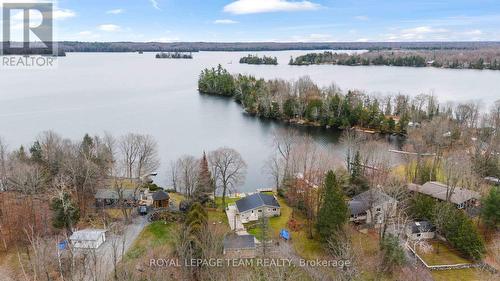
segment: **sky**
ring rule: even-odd
[[[229,42],[298,42],[411,41],[500,41],[500,0],[301,0],[57,0],[54,14],[56,41],[104,41],[171,42],[184,41]],[[12,15],[12,33],[20,35],[22,16],[14,11]],[[11,2],[35,2],[44,0],[0,0],[0,3]],[[38,15],[31,16],[36,20]]]

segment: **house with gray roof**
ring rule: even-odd
[[[375,224],[376,225],[384,223],[384,219],[389,219],[395,217],[398,201],[379,190],[375,189],[371,189],[353,197],[348,203],[348,207],[350,214],[350,221],[357,223]]]
[[[223,252],[226,257],[234,259],[235,258],[256,258],[256,248],[255,237],[252,235],[238,235],[234,233],[230,233],[225,236],[223,242],[224,248]]]
[[[439,182],[432,182],[427,182],[423,185],[413,184],[409,184],[408,188],[410,192],[419,193],[432,197],[440,201],[447,201],[447,197],[449,197],[449,201],[455,205],[458,209],[462,209],[475,206],[479,203],[480,198],[481,198],[479,193],[462,187],[448,188],[447,185]]]
[[[256,193],[245,197],[237,201],[235,205],[242,223],[246,223],[250,221],[254,221],[258,219],[263,216],[268,217],[280,216],[280,206],[275,196],[261,193]]]
[[[436,227],[431,223],[428,221],[416,221],[409,223],[406,227],[405,232],[409,240],[414,240],[433,239],[435,236]]]
[[[101,207],[112,207],[119,203],[120,200],[123,200],[123,203],[128,206],[133,206],[139,199],[139,194],[136,194],[135,190],[131,189],[123,189],[119,191],[114,189],[98,189],[94,195],[96,203],[96,206]]]

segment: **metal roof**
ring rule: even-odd
[[[255,248],[255,239],[253,235],[243,235],[229,234],[224,237],[223,245],[224,243],[224,249],[244,249]]]
[[[96,191],[95,198],[98,199],[111,199],[118,200],[119,196],[117,191],[113,189],[99,189]],[[137,195],[134,195],[134,190],[132,189],[123,189],[123,198],[126,199],[137,199]]]
[[[436,229],[434,225],[428,221],[416,221],[409,224],[409,225],[411,228],[412,233],[419,233],[430,232],[434,232]]]
[[[447,187],[445,184],[438,182],[428,182],[423,185],[411,184],[407,186],[409,190],[421,193],[446,202]],[[471,199],[480,199],[480,196],[478,192],[472,191],[461,187],[457,187],[453,189],[453,193],[451,196],[450,201],[455,204],[460,204],[465,202]]]
[[[250,195],[237,201],[236,202],[236,206],[239,212],[243,212],[264,206],[267,206],[279,208],[280,206],[275,197],[274,196],[260,193],[257,193]]]
[[[106,230],[100,229],[83,229],[85,230],[80,230],[75,232],[70,236],[70,240],[87,241],[93,241],[98,240],[101,236],[102,234],[106,232]]]

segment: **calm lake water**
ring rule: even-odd
[[[343,89],[359,89],[382,94],[402,92],[411,95],[434,92],[441,102],[449,101],[482,100],[485,107],[500,97],[500,71],[452,70],[374,66],[370,67],[355,67],[326,65],[312,66],[287,66],[290,57],[306,53],[306,51],[284,51],[280,52],[251,52],[277,56],[280,66],[241,65],[238,59],[249,52],[206,52],[194,53],[194,60],[181,60],[155,59],[152,53],[139,54],[125,53],[70,53],[66,58],[61,58],[57,69],[48,71],[26,71],[0,70],[0,134],[13,148],[22,144],[29,146],[39,132],[51,129],[68,138],[79,139],[86,133],[101,134],[105,131],[118,135],[133,132],[149,134],[155,137],[158,142],[162,164],[158,181],[162,184],[166,183],[168,163],[184,154],[200,156],[203,151],[209,151],[222,146],[233,147],[240,152],[248,165],[248,172],[245,184],[239,190],[250,191],[270,184],[271,180],[263,171],[264,162],[270,156],[272,141],[271,134],[275,128],[282,125],[250,117],[243,114],[239,105],[228,99],[198,95],[197,78],[203,68],[221,64],[233,73],[245,73],[268,79],[272,78],[295,79],[308,74],[319,85],[326,86],[334,82]],[[343,157],[342,147],[336,143],[338,134],[316,129],[300,130],[312,134],[319,143],[334,150],[339,160]]]

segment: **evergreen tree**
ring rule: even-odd
[[[207,201],[204,198],[214,191],[214,183],[213,179],[209,170],[208,162],[205,151],[203,153],[202,159],[200,161],[200,165],[199,172],[197,178],[197,184],[195,194],[196,199],[202,203],[205,203],[202,201]]]
[[[71,233],[72,226],[77,223],[80,217],[79,209],[72,199],[69,193],[65,192],[59,197],[54,198],[52,202],[50,207],[54,214],[52,220],[53,226],[60,229],[65,228],[67,233]]]
[[[43,154],[41,146],[39,142],[40,141],[35,141],[29,150],[30,151],[31,159],[33,162],[38,163],[42,163],[43,161]]]
[[[329,171],[326,176],[324,184],[324,198],[321,206],[319,210],[316,227],[321,240],[325,242],[336,232],[340,230],[347,221],[348,217],[348,208],[340,188],[340,184],[333,171]]]
[[[498,187],[493,187],[490,191],[488,195],[482,200],[482,218],[485,224],[489,228],[496,228],[500,226],[500,192]]]
[[[399,242],[399,238],[391,234],[386,235],[381,241],[381,248],[383,256],[383,263],[385,271],[391,272],[397,267],[402,265],[406,262],[405,253]]]

